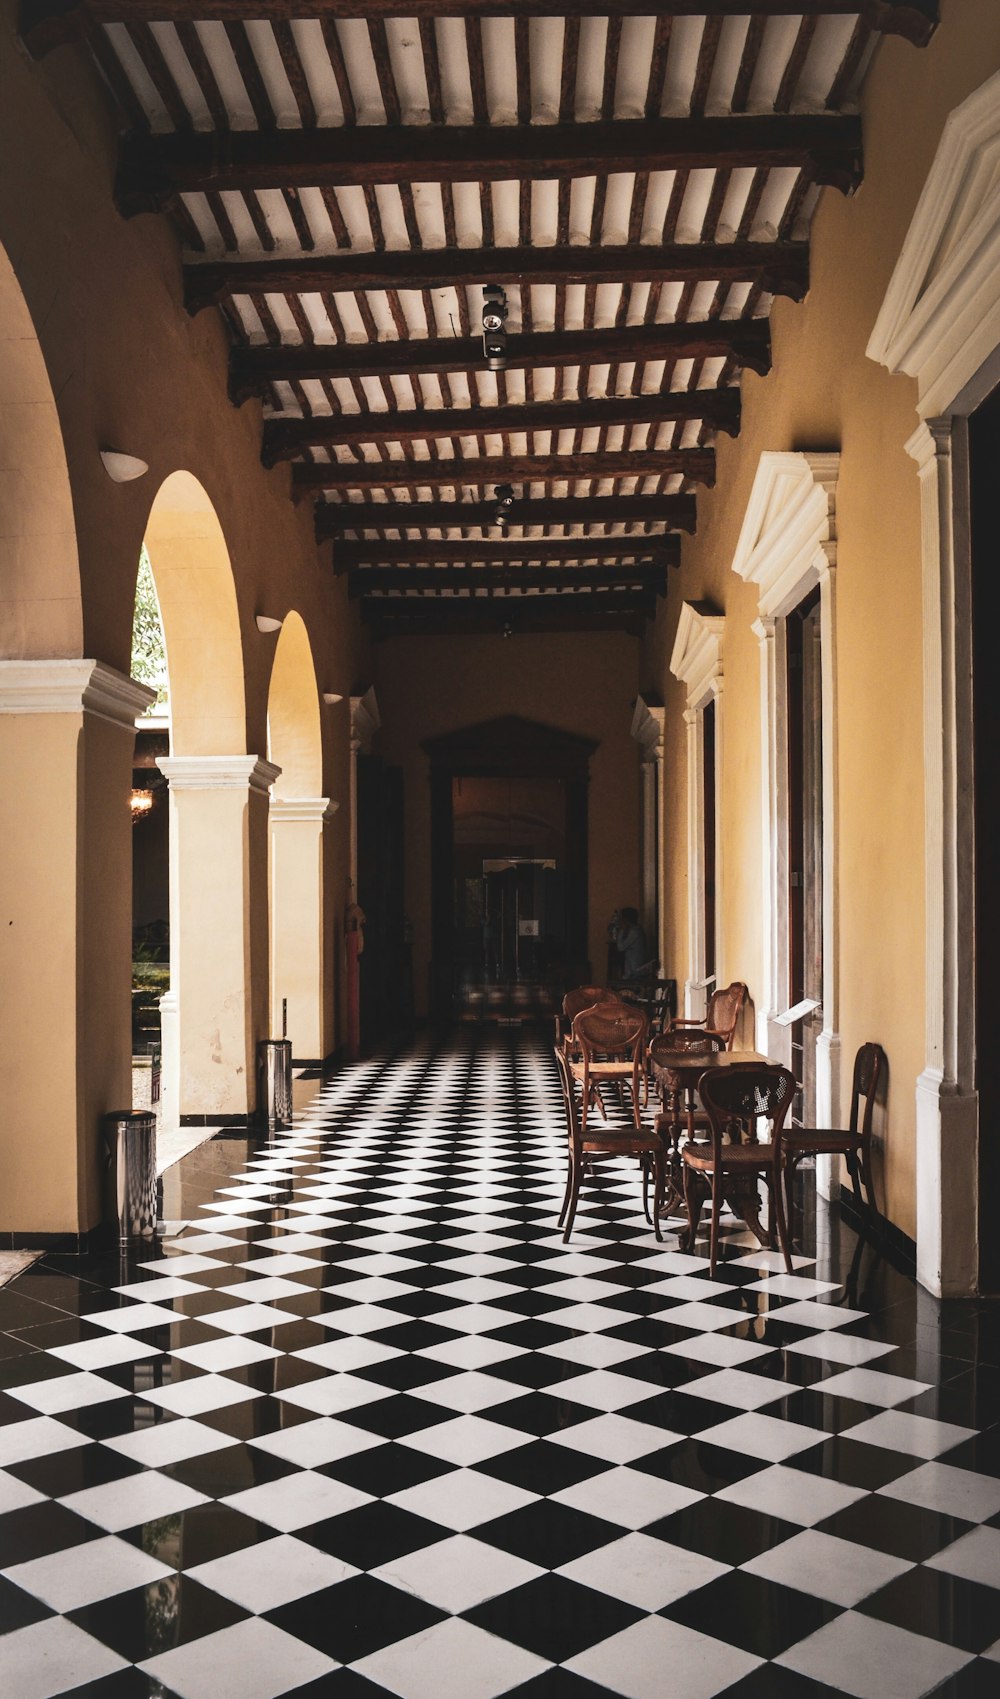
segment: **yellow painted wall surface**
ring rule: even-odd
[[[662,688],[666,705],[665,804],[669,852],[665,892],[671,971],[687,972],[686,767],[683,686],[669,675],[668,663],[681,602],[707,597],[726,613],[722,932],[722,976],[744,978],[758,998],[762,973],[760,696],[756,586],[741,582],[730,569],[760,455],[773,450],[839,450],[837,603],[838,607],[842,1097],[847,1104],[854,1051],[865,1039],[878,1039],[888,1051],[891,1079],[886,1128],[887,1214],[906,1234],[915,1234],[915,1082],[924,1065],[924,817],[920,513],[916,466],[903,447],[917,425],[915,386],[869,361],[864,352],[948,113],[1000,66],[1000,8],[991,0],[943,0],[941,28],[926,51],[889,38],[880,43],[864,100],[865,182],[851,201],[825,190],[814,222],[810,290],[804,305],[778,301],[772,315],[774,371],[766,378],[745,374],[743,424],[739,439],[718,441],[718,490],[700,495],[698,535],[684,542],[682,570],[646,647],[642,680]]]
[[[469,637],[459,641],[435,638],[390,640],[375,648],[377,689],[383,727],[375,747],[384,760],[403,766],[406,816],[406,903],[414,928],[414,984],[418,1010],[426,1008],[430,946],[430,824],[428,762],[420,743],[430,737],[511,713],[599,741],[592,760],[589,796],[589,950],[594,973],[604,976],[607,948],[606,925],[614,908],[639,902],[638,751],[628,732],[637,688],[638,642],[623,634],[525,634],[507,640],[499,636]]]

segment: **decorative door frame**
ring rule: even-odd
[[[665,905],[663,901],[663,884],[665,868],[665,839],[663,785],[664,731],[665,710],[662,704],[639,695],[636,699],[630,732],[640,749],[641,896],[642,923],[651,942],[654,936],[652,925],[655,919],[655,939],[661,974],[667,974]]]
[[[672,674],[687,685],[687,705],[684,717],[687,728],[688,970],[684,988],[684,1007],[687,1017],[703,1018],[707,1006],[704,861],[705,845],[704,744],[704,709],[712,702],[715,706],[715,796],[716,842],[715,869],[716,971],[723,958],[722,935],[723,850],[722,813],[723,783],[723,653],[725,618],[711,603],[684,601],[669,665]]]
[[[977,1288],[979,1121],[975,1076],[975,898],[972,646],[972,568],[968,466],[968,417],[1000,383],[1000,201],[995,188],[1000,164],[1000,72],[955,108],[949,116],[866,351],[873,361],[917,380],[920,423],[905,447],[919,469],[922,537],[925,824],[925,1065],[916,1083],[917,1274],[921,1284],[940,1296],[965,1296]]]
[[[778,1020],[790,1005],[790,920],[788,890],[789,767],[786,618],[817,585],[820,593],[822,701],[823,927],[823,1025],[817,1041],[816,1109],[818,1126],[840,1126],[841,1040],[839,1018],[838,712],[836,605],[836,493],[840,456],[836,453],[766,452],[761,455],[732,567],[739,577],[758,586],[758,616],[752,628],[760,644],[763,915],[764,919],[764,979],[757,1019],[757,1045],[764,1053],[790,1061],[791,1028]],[[817,1185],[822,1195],[831,1196],[837,1168],[832,1158],[817,1159]]]

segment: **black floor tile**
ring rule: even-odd
[[[797,1526],[748,1508],[717,1499],[707,1499],[685,1508],[646,1527],[644,1533],[697,1552],[733,1566],[738,1566],[792,1537],[801,1530]]]
[[[483,1412],[484,1416],[506,1427],[541,1436],[562,1431],[592,1418],[598,1412],[581,1403],[563,1399],[550,1392],[534,1391],[519,1398],[510,1400]]]
[[[465,1612],[466,1618],[481,1628],[524,1647],[553,1663],[562,1662],[639,1620],[643,1613],[617,1600],[550,1573]]]
[[[931,1569],[920,1567],[909,1571],[863,1601],[857,1609],[865,1614],[978,1654],[984,1651],[1000,1637],[1000,1599],[996,1589],[978,1584]],[[1000,1672],[998,1668],[997,1678],[1000,1691]]]
[[[4,1577],[0,1575],[0,1636],[43,1620],[56,1614],[38,1599]]]
[[[81,1544],[96,1537],[94,1525],[60,1504],[46,1501],[9,1512],[0,1518],[0,1570]]]
[[[765,1658],[771,1659],[843,1613],[836,1605],[735,1569],[662,1610],[661,1615]]]
[[[382,1501],[377,1501],[301,1529],[296,1536],[361,1570],[369,1570],[440,1540],[442,1536],[440,1525]]]
[[[637,1459],[630,1464],[632,1468],[702,1493],[713,1493],[757,1473],[768,1466],[761,1460],[693,1438],[688,1438]]]
[[[249,1613],[185,1575],[168,1577],[149,1586],[137,1588],[67,1613],[69,1620],[133,1664],[244,1620]]]
[[[873,1494],[857,1501],[820,1524],[823,1532],[886,1552],[915,1563],[920,1562],[952,1543],[969,1531],[969,1523],[951,1519],[915,1505]]]
[[[479,1526],[475,1537],[549,1569],[556,1569],[589,1551],[621,1537],[621,1528],[546,1498]]]
[[[357,1661],[387,1645],[431,1627],[434,1623],[444,1620],[445,1614],[411,1595],[366,1575],[361,1575],[266,1614],[269,1621],[343,1664]]]
[[[479,1471],[542,1496],[550,1495],[604,1471],[609,1467],[608,1463],[574,1447],[563,1446],[545,1439],[539,1439],[482,1462],[477,1466]]]
[[[410,1487],[450,1472],[453,1465],[424,1454],[411,1447],[388,1443],[320,1467],[319,1472],[380,1498],[387,1498]]]

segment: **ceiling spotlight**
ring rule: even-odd
[[[505,290],[499,284],[486,284],[483,293],[484,297],[482,315],[484,352],[488,367],[492,371],[502,370],[506,366],[507,336],[504,328],[508,311]]]
[[[503,638],[507,639],[513,637],[513,627],[509,621],[503,625],[502,634]]]
[[[283,620],[265,615],[255,615],[255,622],[258,630],[264,634],[275,634],[282,628]]]
[[[508,523],[511,516],[509,511],[515,501],[515,493],[513,487],[507,483],[496,487],[495,494],[496,500],[495,523],[502,527]]]
[[[125,483],[143,476],[149,469],[148,463],[136,456],[110,449],[101,449],[100,457],[109,478],[116,483]]]

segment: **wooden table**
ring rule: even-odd
[[[671,1150],[668,1154],[668,1188],[661,1214],[673,1215],[686,1213],[680,1172],[679,1141],[683,1131],[693,1138],[695,1123],[695,1094],[698,1080],[706,1072],[743,1065],[774,1065],[768,1056],[753,1051],[719,1051],[699,1054],[682,1048],[671,1053],[659,1045],[657,1055],[651,1062],[651,1072],[671,1128]],[[741,1217],[762,1246],[770,1243],[770,1237],[760,1223],[756,1175],[731,1174],[726,1177],[724,1199]],[[705,1181],[699,1182],[706,1191]]]

